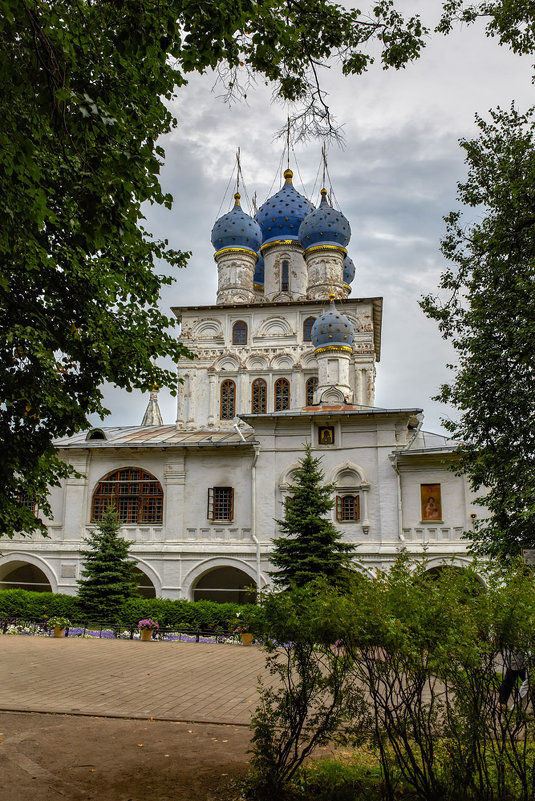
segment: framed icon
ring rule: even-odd
[[[330,426],[328,427],[318,427],[318,443],[321,445],[334,445],[334,427]]]
[[[441,484],[421,484],[421,521],[438,521],[442,520],[441,493]]]

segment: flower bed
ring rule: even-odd
[[[155,640],[170,642],[239,644],[240,640],[238,636],[221,634],[213,635],[209,634],[161,630],[154,636]],[[68,638],[103,639],[140,639],[140,632],[137,628],[133,630],[124,628],[118,631],[113,629],[99,628],[90,628],[79,626],[71,626],[68,630]],[[18,623],[12,623],[4,627],[4,634],[9,635],[36,636],[53,636],[53,630],[47,630],[43,623],[24,621]]]

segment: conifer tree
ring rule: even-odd
[[[137,584],[133,571],[136,563],[129,559],[129,544],[119,534],[119,523],[116,510],[113,506],[109,506],[104,513],[99,524],[86,540],[89,547],[81,552],[84,559],[83,578],[78,581],[79,588],[78,594],[83,611],[93,622],[116,622],[122,602],[137,595]]]
[[[355,546],[341,542],[341,535],[325,515],[335,506],[332,497],[333,485],[322,485],[324,476],[320,466],[320,459],[312,457],[311,448],[307,443],[305,455],[294,475],[294,483],[291,494],[284,500],[285,518],[277,521],[285,536],[274,539],[274,550],[271,555],[271,562],[278,570],[270,573],[276,586],[287,589],[292,585],[303,586],[311,580],[323,576],[332,584],[344,584],[351,566],[351,556]]]

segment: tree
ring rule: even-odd
[[[78,581],[78,594],[83,611],[93,622],[116,622],[121,606],[124,601],[137,595],[137,584],[133,572],[136,563],[129,559],[129,545],[119,534],[119,524],[116,509],[111,505],[104,513],[96,529],[91,532],[86,541],[89,547],[81,552],[84,562],[82,573],[83,578]]]
[[[341,542],[341,535],[325,516],[335,505],[332,499],[333,485],[321,485],[324,477],[320,467],[320,459],[312,457],[311,448],[307,443],[305,454],[294,474],[294,484],[291,488],[291,494],[284,500],[285,519],[276,521],[286,536],[274,539],[274,549],[271,555],[271,563],[279,569],[270,573],[276,586],[287,589],[292,585],[299,587],[322,576],[334,584],[344,584],[351,565],[351,556],[355,546]]]
[[[504,559],[519,553],[520,547],[535,547],[535,143],[534,109],[522,115],[514,107],[492,111],[489,123],[478,116],[479,138],[462,142],[468,166],[468,179],[459,186],[459,200],[478,211],[479,221],[464,225],[459,211],[449,215],[442,250],[453,266],[442,274],[440,287],[448,293],[445,303],[430,295],[421,302],[426,314],[436,320],[444,337],[451,340],[459,358],[453,382],[443,386],[437,399],[453,405],[460,413],[459,419],[444,421],[446,428],[463,443],[458,450],[458,470],[467,474],[473,489],[482,493],[479,503],[487,507],[491,519],[481,521],[470,536],[474,551]]]
[[[300,122],[303,130],[331,129],[331,118],[318,82],[318,70],[330,55],[339,56],[345,74],[363,72],[374,60],[367,50],[370,40],[379,41],[382,66],[400,67],[419,54],[425,33],[417,17],[405,22],[389,0],[379,0],[367,16],[323,0],[272,0],[227,2],[206,0],[0,0],[0,76],[2,81],[0,147],[0,382],[2,389],[0,404],[0,535],[46,528],[32,512],[34,505],[50,517],[47,491],[70,471],[54,452],[53,439],[88,428],[88,414],[106,415],[100,385],[107,381],[126,389],[176,385],[173,372],[154,365],[158,356],[176,359],[188,353],[172,333],[173,321],[158,310],[159,288],[173,279],[153,272],[156,260],[164,261],[172,270],[185,265],[187,254],[170,250],[166,241],[155,241],[143,227],[143,202],[171,205],[172,197],[162,191],[157,177],[165,154],[156,141],[176,124],[166,104],[190,72],[218,71],[228,92],[239,97],[257,74],[274,83],[277,96],[301,102]]]

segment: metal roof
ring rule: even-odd
[[[241,446],[252,445],[256,442],[254,432],[242,432],[244,439],[234,430],[219,430],[201,429],[191,430],[177,429],[175,425],[158,426],[101,427],[56,440],[54,445],[58,448],[99,448],[122,447],[153,447],[157,448],[180,447],[204,447]],[[102,432],[105,438],[90,439],[91,431]]]

